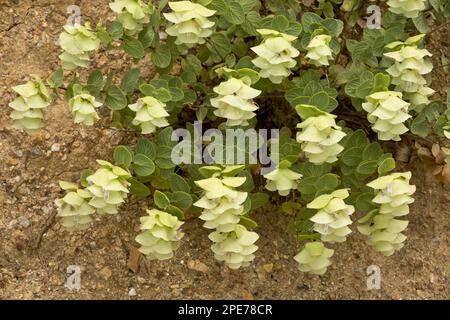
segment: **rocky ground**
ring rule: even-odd
[[[0,251],[0,299],[221,299],[334,299],[338,298],[397,299],[449,299],[450,254],[449,245],[450,186],[437,181],[428,171],[427,165],[418,161],[403,165],[400,169],[414,171],[413,183],[417,184],[416,202],[412,205],[406,245],[401,251],[388,258],[374,252],[357,232],[344,244],[334,246],[335,252],[332,265],[326,275],[318,277],[299,272],[293,257],[300,248],[300,243],[286,233],[288,218],[281,216],[275,206],[268,206],[254,215],[261,238],[258,243],[260,249],[252,266],[237,272],[228,270],[213,259],[206,231],[197,220],[188,221],[184,227],[186,235],[175,258],[166,262],[147,262],[137,258],[134,238],[138,230],[138,218],[150,204],[150,200],[137,201],[133,199],[123,207],[120,215],[98,219],[94,227],[84,232],[70,234],[62,229],[54,217],[55,211],[53,201],[61,195],[57,182],[62,179],[75,181],[82,169],[95,166],[95,159],[110,159],[113,146],[133,139],[126,134],[102,127],[84,128],[74,125],[66,104],[62,102],[53,104],[47,113],[46,128],[36,135],[29,136],[13,129],[10,124],[8,103],[12,98],[10,87],[23,82],[28,74],[38,74],[45,78],[58,68],[58,48],[55,42],[67,18],[66,8],[73,3],[80,5],[83,20],[95,20],[108,17],[107,0],[76,1],[36,0],[0,0]],[[449,28],[442,28],[430,35],[429,45],[435,56],[434,86],[443,97],[449,82],[449,77],[442,65],[441,55],[446,54],[449,60]],[[381,267],[381,290],[366,290],[366,269],[372,265]],[[67,269],[71,264],[81,267],[81,290],[66,289]],[[100,69],[110,60],[116,68],[129,61],[113,50],[104,55],[100,53],[95,62]],[[151,72],[150,67],[144,63],[144,72]]]

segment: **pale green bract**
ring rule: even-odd
[[[131,177],[130,173],[127,171],[106,161],[100,160],[96,160],[100,167],[95,173],[85,178],[90,185],[86,188],[93,196],[89,203],[89,204],[97,209],[97,213],[104,214],[118,214],[118,207],[124,202],[127,197],[129,192],[128,188],[130,184],[127,180]]]
[[[445,161],[449,166],[450,164],[450,148],[447,148],[443,147],[442,150],[444,153],[446,157],[445,156]]]
[[[397,217],[404,216],[409,213],[409,205],[415,201],[411,196],[416,190],[416,186],[408,184],[411,177],[411,172],[393,173],[386,176],[382,176],[366,185],[376,190],[376,195],[372,202],[380,204],[380,208],[368,214],[367,216],[359,220],[362,225],[358,226],[358,230],[363,234],[369,237],[368,243],[377,251],[382,252],[385,256],[390,256],[397,250],[401,249],[406,238],[401,232],[405,230],[408,224],[408,221],[394,219]]]
[[[91,31],[89,23],[86,23],[84,27],[79,24],[69,25],[64,26],[64,31],[60,35],[58,43],[64,51],[59,57],[61,59],[63,68],[69,70],[73,70],[79,67],[86,68],[89,63],[89,53],[98,49],[100,45],[100,41],[95,32]]]
[[[308,51],[306,57],[310,59],[312,64],[319,66],[329,66],[329,61],[333,59],[332,52],[329,45],[332,39],[330,35],[318,35],[312,38],[307,47]]]
[[[143,134],[150,134],[155,132],[159,128],[169,126],[169,123],[166,118],[170,115],[165,109],[166,105],[160,101],[153,97],[148,96],[138,99],[137,103],[128,106],[132,111],[136,112],[136,116],[132,122],[132,124],[140,127]]]
[[[250,48],[259,56],[252,60],[253,64],[260,69],[260,76],[264,78],[269,78],[274,84],[278,84],[282,82],[284,78],[288,77],[291,73],[291,69],[297,65],[295,58],[299,56],[300,52],[292,46],[292,42],[297,39],[297,37],[285,34],[274,30],[264,29],[257,29],[258,33],[262,35],[263,39],[262,43],[260,45]]]
[[[88,191],[84,189],[79,189],[77,185],[62,181],[60,183],[61,188],[68,191],[64,197],[56,200],[55,203],[57,207],[58,217],[61,217],[61,223],[67,230],[71,231],[84,230],[88,228],[93,220],[90,216],[96,212],[94,207],[89,204],[90,199],[92,198],[92,194]]]
[[[426,9],[426,0],[388,0],[387,3],[389,7],[389,11],[390,11],[396,14],[403,15],[408,18],[417,18],[420,12]]]
[[[216,173],[210,178],[195,181],[195,184],[204,190],[204,194],[194,205],[203,209],[200,219],[205,220],[204,227],[208,229],[215,229],[220,232],[231,232],[240,220],[240,216],[244,214],[244,208],[243,204],[248,196],[247,192],[238,191],[234,189],[245,183],[246,177],[238,177],[222,176],[225,169]]]
[[[402,93],[394,91],[383,91],[374,93],[365,98],[368,101],[362,104],[363,109],[368,112],[368,119],[372,126],[372,130],[378,133],[378,139],[386,141],[388,140],[399,141],[401,140],[400,135],[401,135],[409,130],[405,125],[404,122],[412,116],[407,112],[410,104],[402,100]]]
[[[218,108],[213,112],[217,116],[227,119],[226,126],[244,126],[248,125],[248,121],[256,116],[254,111],[258,110],[258,106],[254,103],[252,99],[260,95],[261,91],[251,88],[251,81],[247,76],[241,79],[231,78],[228,80],[223,82],[212,90],[219,95],[215,98],[212,98],[210,102],[213,107]]]
[[[298,132],[296,138],[302,149],[309,161],[316,164],[331,163],[335,162],[338,160],[337,156],[343,151],[344,147],[339,144],[339,143],[346,135],[339,126],[335,123],[336,116],[329,113],[324,112],[313,106],[307,105],[300,105],[296,107],[297,113],[301,116],[304,121],[298,124],[297,128],[301,129],[301,132]],[[307,110],[312,110],[309,112],[303,112]]]
[[[36,75],[32,75],[32,79],[25,84],[11,88],[19,95],[8,105],[13,109],[10,116],[12,119],[14,128],[26,131],[28,133],[33,133],[43,127],[44,111],[51,103],[51,98],[46,87],[40,78]]]
[[[305,245],[305,247],[293,258],[298,262],[299,266],[299,270],[303,272],[310,272],[317,275],[323,275],[331,264],[330,258],[334,255],[334,250],[326,248],[325,247],[322,242],[310,242]]]
[[[139,229],[145,230],[134,239],[142,246],[138,249],[142,253],[150,260],[164,260],[172,258],[174,256],[174,252],[180,247],[180,241],[184,235],[179,229],[183,224],[183,222],[178,220],[178,218],[166,212],[154,209],[147,210],[148,216],[142,217],[140,219],[141,224]]]
[[[96,98],[89,94],[83,93],[75,96],[71,99],[69,101],[70,110],[74,116],[74,123],[81,123],[88,126],[92,126],[99,117],[95,109],[101,107],[102,103],[96,100]]]
[[[185,44],[188,46],[192,46],[196,44],[205,44],[205,38],[209,37],[213,32],[212,27],[216,24],[207,18],[214,15],[216,11],[208,9],[200,4],[189,1],[178,1],[176,2],[169,2],[169,7],[174,11],[169,13],[163,13],[165,18],[173,24],[165,30],[168,35],[176,37],[176,45]]]
[[[272,191],[277,191],[281,196],[285,196],[289,195],[290,191],[297,189],[298,181],[302,178],[302,174],[296,172],[288,168],[282,168],[278,167],[270,172],[263,176],[268,180],[265,186],[267,190]]]
[[[142,0],[116,0],[108,5],[110,6],[111,10],[118,14],[117,20],[122,24],[126,34],[130,36],[133,36],[143,30],[143,25],[150,23],[150,16],[152,13],[154,8],[150,1],[147,5]]]
[[[257,233],[247,230],[244,226],[237,224],[230,232],[224,233],[217,231],[213,232],[209,235],[209,239],[215,243],[210,247],[215,254],[215,258],[220,261],[224,261],[227,266],[232,269],[238,269],[241,267],[249,266],[251,261],[255,258],[254,252],[256,252],[258,248],[255,244],[259,237]]]
[[[392,83],[397,86],[395,90],[404,93],[404,99],[412,104],[412,107],[419,112],[426,105],[430,103],[428,96],[432,95],[435,91],[427,86],[427,81],[424,76],[432,71],[433,67],[431,60],[429,59],[432,55],[428,50],[418,48],[418,44],[425,35],[421,34],[413,37],[408,38],[405,42],[397,41],[389,44],[385,47],[393,51],[383,54],[387,57],[394,60],[394,64],[386,70],[392,77]]]
[[[444,136],[448,139],[450,139],[450,131],[446,130],[444,130]],[[450,126],[448,126],[444,129],[450,129]]]
[[[353,223],[349,216],[354,213],[355,209],[352,205],[347,205],[344,201],[349,195],[348,189],[341,189],[333,192],[334,193],[321,195],[311,202],[307,204],[307,208],[319,210],[317,212],[310,220],[315,223],[314,228],[315,231],[321,234],[321,241],[332,243],[337,242],[343,242],[346,240],[346,236],[351,233],[351,229],[347,227]]]

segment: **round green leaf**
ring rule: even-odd
[[[168,197],[162,192],[158,190],[156,190],[154,194],[154,201],[155,205],[161,209],[165,209],[170,205],[170,201]]]
[[[190,187],[188,183],[184,178],[177,174],[173,173],[170,177],[169,179],[170,183],[170,187],[172,191],[172,192],[181,191],[188,193],[190,193],[191,188]]]
[[[245,19],[245,13],[243,8],[239,2],[235,1],[227,1],[227,9],[224,15],[225,19],[230,23],[238,25],[243,23]]]
[[[133,155],[129,148],[125,146],[119,146],[115,148],[113,156],[116,163],[118,165],[126,167],[129,167],[131,163],[133,160]]]
[[[144,177],[149,176],[155,171],[155,165],[153,161],[145,155],[143,154],[137,154],[134,159],[133,166],[133,168],[135,172],[138,176]]]
[[[395,160],[392,158],[390,157],[385,159],[379,164],[378,171],[379,175],[383,175],[395,169]]]
[[[192,206],[193,200],[190,194],[187,193],[182,191],[177,191],[169,195],[170,201],[170,202],[184,209],[188,209]]]
[[[170,48],[166,45],[162,45],[158,47],[157,47],[154,52],[153,52],[151,57],[152,61],[156,67],[163,69],[169,66],[172,58]]]
[[[142,154],[153,160],[157,157],[156,156],[157,151],[156,146],[153,142],[148,139],[144,138],[142,138],[137,141],[136,148],[136,153],[138,154]]]
[[[128,106],[127,105],[127,98],[119,87],[115,85],[113,85],[108,88],[106,95],[105,105],[110,109],[113,110],[119,110],[123,109]]]
[[[129,189],[131,194],[138,197],[148,197],[150,194],[150,190],[146,185],[139,181],[134,178],[132,178],[128,180],[130,183]]]

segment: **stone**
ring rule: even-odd
[[[135,288],[132,287],[132,289],[131,287],[128,293],[128,296],[133,297],[137,295],[137,293],[135,289]]]
[[[202,273],[206,273],[209,271],[209,267],[203,263],[199,260],[188,260],[187,265],[189,269],[197,271]]]
[[[273,270],[273,265],[274,267],[273,263],[268,263],[270,264],[265,264],[264,263],[263,268],[267,273],[271,273]]]
[[[23,217],[19,217],[18,221],[19,221],[20,226],[24,228],[28,228],[31,224],[30,220],[28,218],[21,216]]]

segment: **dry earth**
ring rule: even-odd
[[[73,3],[81,6],[83,20],[95,20],[108,15],[107,0],[78,1],[72,0],[0,0],[0,299],[221,299],[360,299],[449,299],[450,254],[449,245],[450,186],[441,183],[428,173],[426,165],[416,161],[398,169],[414,171],[413,183],[417,184],[416,202],[412,205],[406,245],[401,251],[388,258],[374,252],[356,231],[346,244],[333,246],[336,251],[332,265],[326,275],[318,277],[299,272],[292,258],[300,248],[300,243],[286,233],[288,219],[269,206],[254,215],[261,238],[258,243],[260,248],[252,267],[237,272],[228,270],[213,259],[206,232],[198,221],[187,221],[184,229],[186,236],[175,258],[166,262],[152,262],[140,261],[138,270],[131,271],[127,263],[135,245],[133,239],[138,229],[138,218],[151,203],[131,199],[119,216],[99,218],[89,231],[72,234],[64,231],[58,223],[52,223],[55,212],[53,200],[61,195],[57,182],[61,179],[75,181],[82,169],[95,166],[95,159],[109,159],[114,145],[130,142],[133,136],[102,127],[88,128],[73,125],[70,113],[64,102],[55,103],[48,109],[45,130],[34,136],[29,136],[13,129],[10,124],[8,103],[12,98],[10,87],[24,81],[28,74],[33,73],[46,77],[58,68],[58,48],[55,42],[67,17],[66,8]],[[431,34],[429,46],[435,55],[434,82],[442,97],[449,84],[449,77],[441,63],[441,54],[445,54],[450,61],[448,28],[442,28]],[[366,290],[366,268],[375,264],[381,268],[382,290]],[[69,265],[81,266],[81,290],[72,292],[64,286],[67,278],[66,270]],[[100,53],[95,66],[103,68],[109,59],[118,68],[129,62],[114,50],[106,54]],[[148,74],[152,70],[144,61],[143,68]]]

